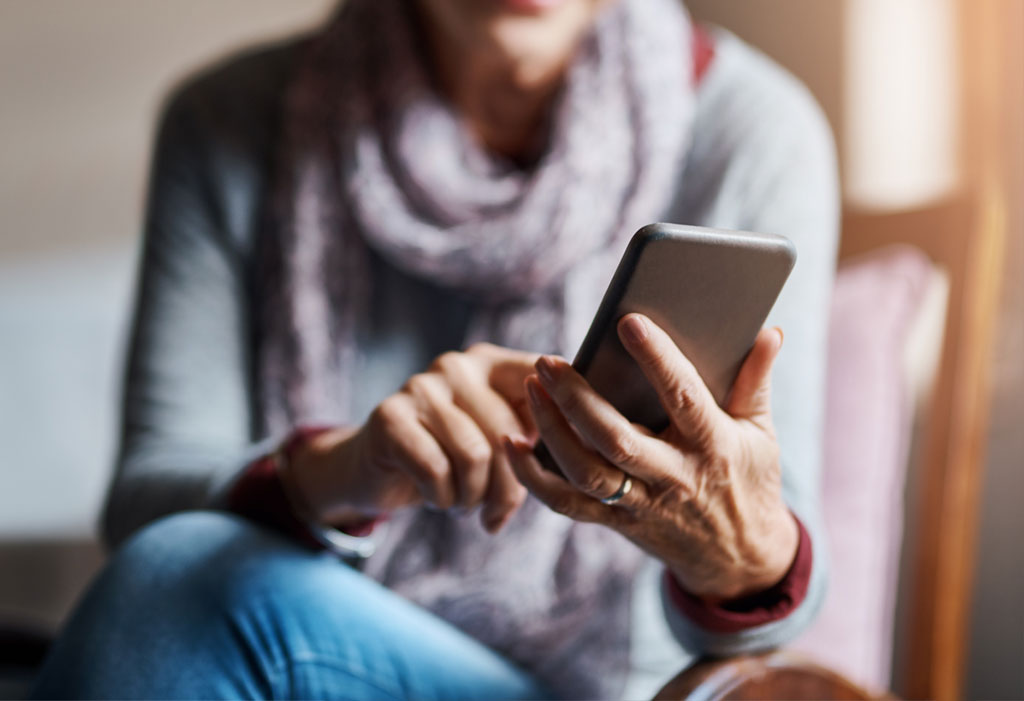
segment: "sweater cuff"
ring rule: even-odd
[[[227,509],[260,524],[271,527],[305,546],[318,551],[332,549],[331,544],[325,541],[321,528],[317,527],[297,509],[289,495],[281,473],[282,462],[287,461],[317,435],[329,429],[303,427],[293,431],[277,450],[254,461],[247,466],[232,486],[227,496]],[[339,529],[343,534],[359,538],[369,536],[381,519],[370,519]]]
[[[667,568],[664,574],[666,590],[673,605],[698,626],[712,633],[729,634],[736,633],[785,618],[801,604],[805,598],[809,587],[813,558],[811,539],[803,524],[793,515],[798,527],[799,535],[797,550],[792,564],[782,580],[766,590],[742,598],[715,604],[708,603],[685,590]]]
[[[323,550],[324,546],[316,539],[307,525],[294,512],[288,499],[278,468],[278,463],[275,456],[271,454],[258,459],[246,467],[235,482],[227,496],[227,506],[228,510],[255,522],[269,527],[288,536],[297,542],[313,550]]]

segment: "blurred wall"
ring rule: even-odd
[[[88,537],[104,492],[113,451],[121,348],[139,231],[151,133],[160,101],[170,85],[188,71],[232,49],[260,38],[285,35],[318,20],[333,3],[329,0],[174,0],[168,3],[133,0],[0,0],[0,297],[0,497],[0,537]]]
[[[916,205],[947,193],[957,185],[960,177],[956,103],[957,68],[954,0],[712,0],[687,0],[687,5],[695,17],[725,27],[757,46],[798,76],[812,91],[830,121],[838,146],[844,202],[865,206],[891,208]]]
[[[823,109],[836,137],[840,155],[844,150],[845,121],[843,91],[844,11],[846,0],[684,0],[695,19],[712,23],[725,28],[759,48],[791,71],[807,85]]]
[[[0,94],[4,95],[0,119],[0,259],[136,238],[150,135],[159,102],[168,87],[186,71],[257,38],[287,34],[318,19],[333,2],[329,0],[174,0],[170,2],[140,2],[136,0],[90,0],[76,1],[2,0],[0,4]]]

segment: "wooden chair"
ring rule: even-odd
[[[989,362],[999,295],[1005,217],[1000,201],[962,195],[921,209],[896,213],[853,211],[844,216],[841,260],[891,243],[909,243],[921,249],[946,271],[950,285],[941,358],[928,405],[921,409],[912,460],[903,571],[900,587],[905,605],[898,612],[894,675],[899,695],[909,698],[954,699],[962,695],[979,498],[990,397]],[[879,698],[836,674],[796,655],[782,651],[731,659],[702,661],[680,674],[659,692],[657,699],[829,699],[862,699]]]

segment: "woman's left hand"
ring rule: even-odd
[[[779,329],[763,329],[740,370],[724,410],[720,408],[690,362],[664,331],[645,316],[630,313],[619,322],[619,336],[658,394],[671,422],[659,435],[625,419],[563,359],[545,355],[536,363],[537,374],[526,379],[530,408],[543,441],[567,479],[543,469],[532,453],[532,444],[523,436],[509,436],[505,446],[516,474],[525,486],[549,507],[576,520],[602,523],[615,529],[664,562],[686,590],[710,602],[733,599],[764,590],[782,579],[795,557],[799,529],[782,499],[779,450],[770,414],[770,369],[783,341]],[[633,486],[619,501],[608,505],[600,501],[618,492],[628,477]]]

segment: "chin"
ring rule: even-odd
[[[434,19],[462,38],[468,44],[509,57],[526,57],[552,53],[575,41],[589,29],[601,9],[614,0],[420,0],[421,10],[433,15]]]
[[[484,0],[484,2],[491,2],[496,6],[502,8],[505,12],[512,13],[540,15],[554,11],[565,5],[580,1],[578,0]]]

